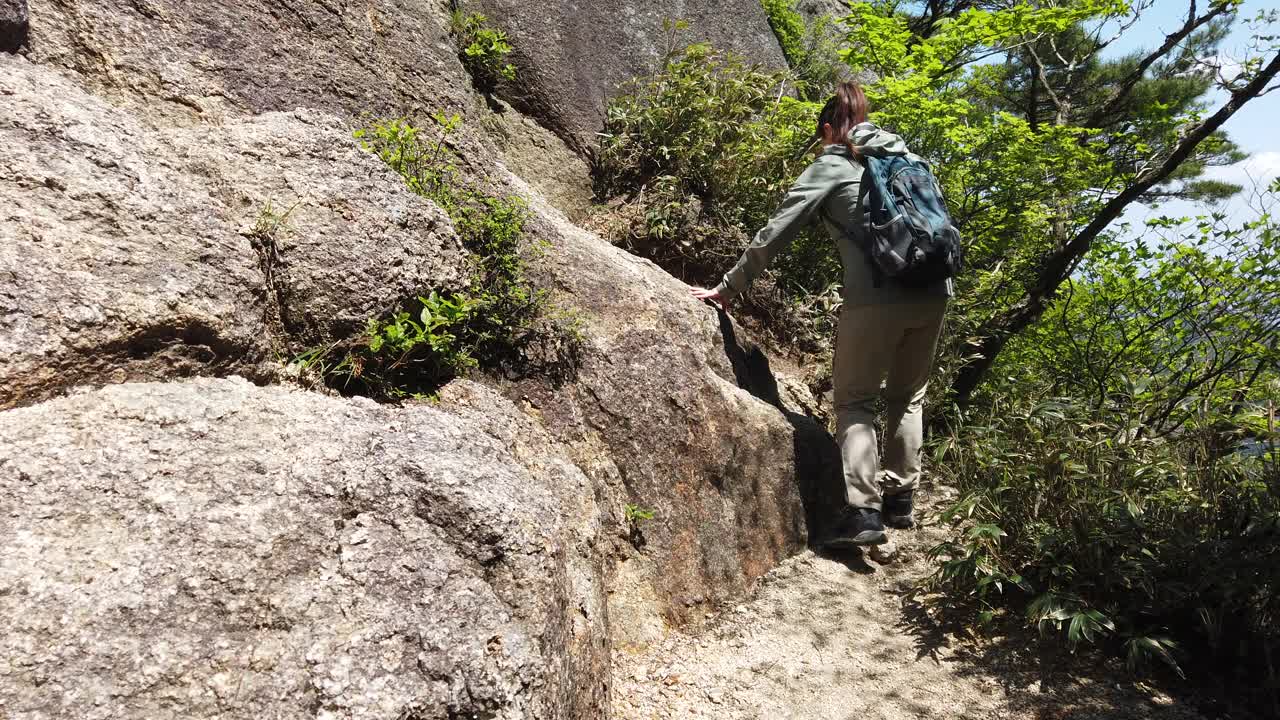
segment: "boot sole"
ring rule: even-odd
[[[837,549],[848,549],[858,547],[877,545],[883,544],[887,542],[887,536],[885,532],[881,531],[868,530],[860,533],[856,536],[851,538],[846,537],[829,539],[825,544],[825,547]]]
[[[889,527],[897,529],[909,529],[914,528],[916,524],[912,516],[900,516],[888,515],[884,517],[884,524]]]

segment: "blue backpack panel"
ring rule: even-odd
[[[874,157],[866,156],[861,158],[865,168],[860,194],[863,198],[864,250],[878,278],[887,277],[906,287],[925,287],[956,275],[962,268],[961,237],[948,212],[938,182],[924,162],[907,156]]]

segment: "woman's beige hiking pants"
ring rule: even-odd
[[[837,413],[837,438],[840,443],[847,501],[853,507],[881,509],[882,497],[914,489],[921,473],[921,449],[923,441],[922,406],[947,303],[945,299],[931,299],[918,303],[881,304],[846,306],[842,310],[836,344],[833,373],[835,406]],[[876,399],[881,395],[881,384],[887,407],[883,464],[879,462],[874,424]]]

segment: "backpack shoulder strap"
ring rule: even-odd
[[[870,243],[872,239],[866,221],[866,200],[871,190],[871,183],[869,177],[871,172],[870,165],[864,157],[858,158],[850,157],[850,163],[862,168],[862,174],[860,179],[856,206],[853,216],[853,227],[847,231],[854,236],[850,238],[855,246],[860,248],[870,270],[873,281],[873,287],[880,288],[883,283],[883,274],[873,258]],[[857,234],[863,235],[860,239]]]

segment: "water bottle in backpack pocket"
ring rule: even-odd
[[[906,287],[926,287],[956,275],[962,267],[961,237],[946,208],[938,182],[924,162],[911,156],[867,157],[860,158],[865,168],[860,190],[864,249],[879,284],[880,278],[887,277]]]

